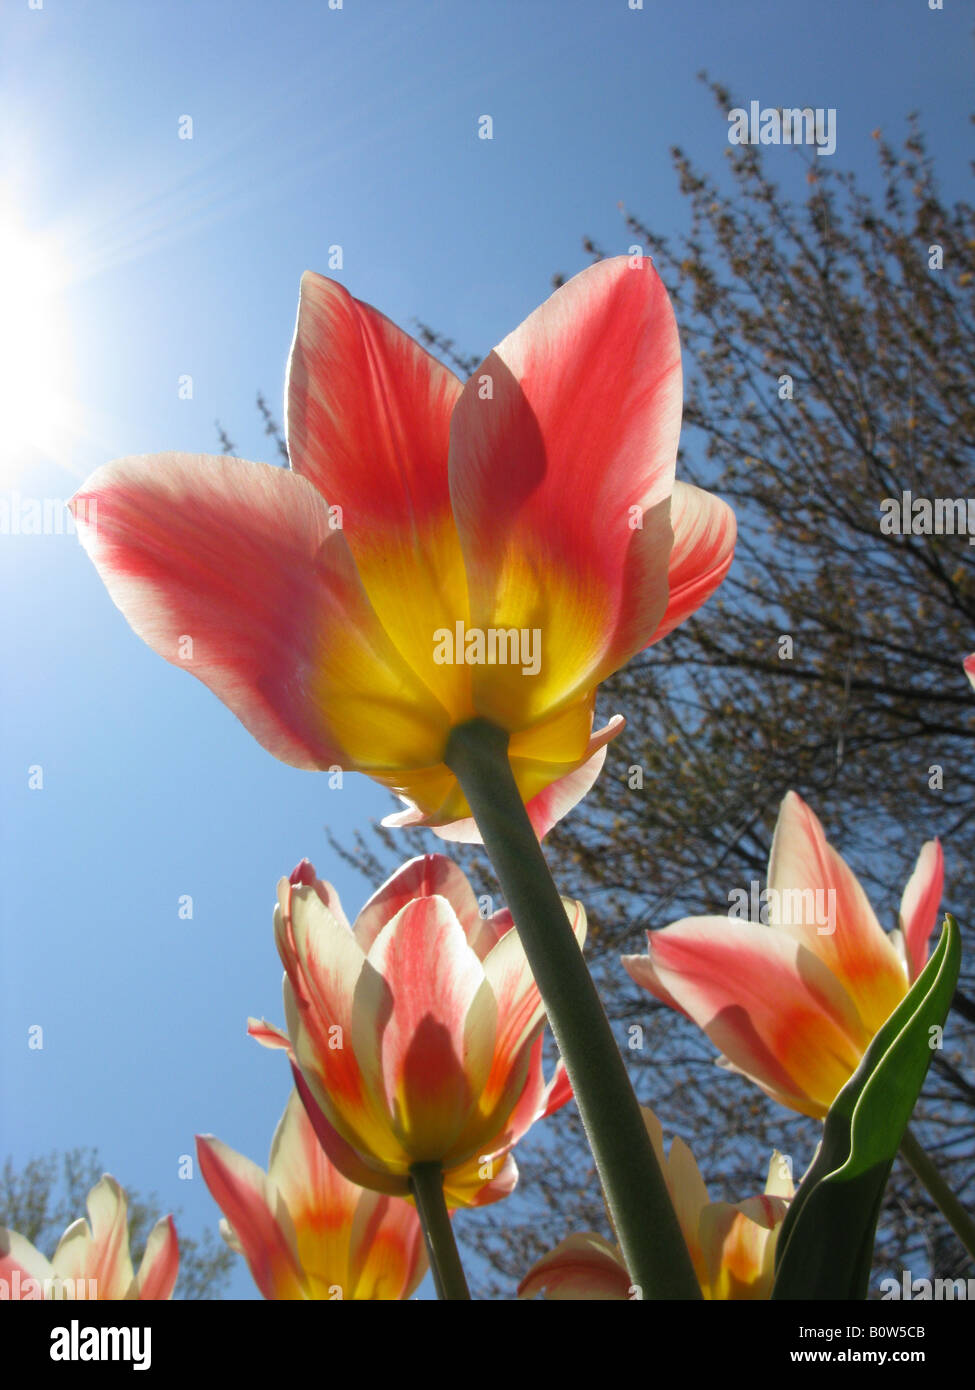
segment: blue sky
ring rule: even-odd
[[[517,0],[513,3],[255,3],[8,0],[0,12],[0,293],[28,307],[0,314],[12,439],[0,440],[0,499],[64,499],[109,458],[168,450],[216,452],[218,418],[244,457],[272,459],[253,401],[261,388],[278,414],[301,272],[330,273],[408,330],[420,318],[473,352],[488,350],[549,293],[551,273],[582,270],[586,232],[613,252],[627,249],[620,199],[665,235],[687,226],[668,151],[678,143],[706,170],[721,171],[729,125],[694,74],[705,68],[745,104],[835,107],[838,164],[875,185],[873,129],[899,139],[907,110],[918,107],[948,197],[969,197],[970,16],[956,0],[933,12],[924,0],[659,4],[632,11],[624,0]],[[73,536],[0,534],[0,578],[7,631],[3,652],[2,934],[0,948],[0,1151],[19,1162],[52,1148],[95,1144],[116,1178],[184,1210],[189,1231],[218,1216],[200,1178],[181,1182],[177,1165],[198,1131],[210,1131],[262,1164],[290,1084],[282,1061],[245,1037],[248,1013],[283,1022],[271,917],[276,879],[308,855],[354,914],[373,887],[330,858],[322,828],[363,829],[393,808],[383,789],[351,775],[341,789],[275,762],[203,686],[164,662],[132,634]],[[231,1293],[254,1296],[242,1261]],[[43,1050],[27,1048],[29,1027],[43,1026]],[[342,246],[343,270],[328,271],[329,247]],[[477,138],[481,116],[492,116],[493,139]],[[29,252],[23,274],[7,256],[10,249]],[[182,895],[192,896],[192,919],[179,917]],[[786,182],[794,161],[778,150]]]

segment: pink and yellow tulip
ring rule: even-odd
[[[333,886],[318,879],[307,860],[279,884],[274,934],[285,967],[284,992],[287,1034],[252,1020],[250,1032],[266,1045],[287,1048],[296,1066],[296,1080],[328,1156],[349,1180],[388,1194],[408,1195],[413,1163],[440,1163],[446,1200],[450,1206],[478,1206],[508,1195],[518,1175],[510,1150],[531,1124],[564,1104],[572,1095],[560,1064],[548,1086],[542,1077],[543,1006],[508,911],[484,919],[466,876],[445,856],[427,855],[408,862],[375,893],[350,928]],[[585,933],[585,915],[580,903],[565,906],[580,945]]]
[[[598,683],[692,614],[721,582],[732,560],[736,524],[728,506],[706,492],[673,480],[682,401],[679,339],[668,297],[648,257],[616,258],[593,264],[560,289],[491,352],[465,385],[378,311],[317,274],[303,276],[285,396],[290,468],[182,453],[126,458],[95,471],[72,501],[81,538],[118,607],[144,641],[206,683],[273,755],[302,769],[342,768],[365,773],[393,789],[410,808],[387,823],[431,825],[449,838],[477,839],[466,800],[443,758],[451,729],[480,716],[510,733],[509,756],[521,796],[540,836],[590,788],[622,719],[592,732]]]
[[[768,874],[768,925],[722,917],[694,917],[648,934],[649,954],[622,958],[632,978],[664,1003],[691,1018],[723,1053],[723,1062],[747,1076],[784,1106],[811,1116],[824,1117],[837,1093],[853,1074],[872,1039],[923,968],[943,886],[943,857],[938,840],[925,843],[902,897],[899,930],[884,933],[855,875],[826,840],[820,821],[796,794],[789,792],[782,804],[771,851]]]
[[[782,1155],[773,1153],[764,1194],[736,1203],[712,1202],[690,1149],[679,1137],[673,1141],[669,1154],[665,1154],[661,1126],[652,1111],[642,1106],[642,1112],[705,1300],[760,1300],[769,1298],[774,1278],[775,1241],[794,1191],[790,1170]],[[642,1295],[632,1281],[617,1247],[598,1234],[589,1232],[568,1237],[534,1265],[517,1288],[520,1297],[532,1297],[542,1292],[548,1300],[632,1300]]]
[[[408,1298],[422,1279],[427,1267],[422,1231],[416,1209],[407,1201],[363,1189],[344,1178],[325,1156],[297,1093],[293,1091],[273,1139],[267,1173],[211,1135],[196,1137],[200,1169],[214,1198],[226,1216],[220,1225],[227,1242],[245,1257],[260,1292],[268,1300],[398,1300]]]
[[[114,1178],[106,1174],[91,1190],[87,1199],[88,1221],[81,1217],[66,1229],[50,1261],[24,1237],[0,1226],[0,1276],[8,1297],[22,1300],[48,1298],[115,1300],[169,1300],[177,1278],[179,1257],[176,1232],[171,1215],[158,1221],[150,1234],[137,1275],[130,1257],[126,1195]]]

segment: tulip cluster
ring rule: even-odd
[[[774,1154],[764,1195],[714,1204],[688,1147],[678,1138],[666,1153],[656,1116],[640,1108],[584,959],[585,909],[556,891],[538,842],[594,784],[623,717],[593,728],[598,685],[693,614],[721,584],[733,560],[736,520],[723,500],[674,478],[681,409],[681,348],[668,296],[648,257],[600,260],[561,288],[497,346],[464,384],[372,306],[315,273],[303,276],[287,381],[288,468],[180,453],[118,460],[96,471],[72,501],[81,537],[111,596],[140,637],[205,683],[272,755],[298,768],[357,770],[392,790],[407,806],[383,824],[433,828],[443,839],[484,843],[509,906],[485,916],[464,873],[443,855],[425,854],[398,868],[349,923],[336,891],[305,859],[278,887],[273,934],[284,969],[284,1029],[252,1018],[250,1034],[289,1058],[294,1083],[265,1171],[212,1136],[198,1136],[199,1167],[224,1216],[222,1230],[267,1300],[409,1299],[430,1264],[441,1297],[468,1297],[453,1233],[455,1211],[504,1199],[518,1180],[513,1148],[533,1124],[576,1097],[619,1246],[593,1233],[568,1237],[523,1277],[522,1297],[755,1299],[772,1297],[777,1239],[794,1194],[788,1166]],[[648,954],[622,960],[634,981],[702,1028],[731,1066],[790,1109],[824,1118],[862,1075],[892,1014],[917,996],[944,882],[940,843],[926,843],[903,894],[898,930],[888,936],[812,811],[792,792],[779,812],[768,869],[768,922],[692,917],[650,934]],[[176,1274],[172,1223],[154,1230],[138,1277],[124,1255],[125,1198],[107,1177],[88,1200],[92,1220],[69,1228],[50,1265],[14,1233],[2,1233],[0,1270],[93,1272],[109,1297],[168,1297]],[[810,1239],[799,1228],[804,1187],[789,1218],[789,1259]],[[546,1017],[561,1054],[547,1083],[542,1070]],[[975,686],[975,654],[963,666]]]
[[[106,1174],[91,1190],[87,1199],[88,1221],[81,1217],[65,1230],[50,1261],[19,1233],[0,1227],[0,1279],[8,1299],[164,1300],[171,1298],[177,1277],[179,1257],[177,1238],[172,1216],[159,1220],[150,1233],[137,1274],[134,1270],[129,1251],[128,1211],[126,1195],[114,1178]]]

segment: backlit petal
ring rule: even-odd
[[[15,1231],[0,1225],[0,1279],[5,1280],[9,1299],[41,1299],[43,1294],[43,1281],[57,1277],[51,1262],[25,1238]]]
[[[666,611],[650,641],[656,643],[697,610],[723,581],[732,563],[737,532],[736,516],[727,504],[712,494],[691,485],[675,482],[671,502],[670,520],[674,538],[668,572],[669,594]]]
[[[631,974],[654,993],[658,979],[663,993],[691,1017],[733,1064],[783,1104],[810,1115],[824,1115],[836,1093],[856,1068],[869,1039],[848,996],[826,966],[792,935],[757,924],[721,918],[692,918],[648,934],[652,976],[632,970],[629,957],[623,960]]]
[[[171,1298],[178,1274],[179,1260],[179,1250],[175,1226],[172,1215],[159,1220],[153,1228],[148,1239],[137,1277],[138,1297],[144,1300],[166,1300]]]
[[[481,1092],[490,1069],[498,1013],[482,967],[448,901],[435,896],[410,902],[381,931],[369,951],[368,964],[387,980],[395,1002],[381,1039],[381,1076],[394,1129],[416,1162],[447,1158]]]
[[[458,536],[450,509],[448,459],[451,414],[462,385],[450,371],[376,309],[352,297],[340,284],[308,271],[302,278],[297,323],[288,372],[286,430],[293,468],[312,482],[330,505],[341,507],[342,526],[369,600],[401,656],[458,720],[470,712],[470,677],[464,664],[436,665],[434,631],[467,619],[467,588]]]
[[[908,974],[912,983],[921,972],[927,960],[929,939],[935,923],[943,891],[944,874],[943,855],[940,842],[934,839],[923,846],[914,870],[904,890],[900,907],[900,924],[910,969]]]
[[[327,1158],[298,1092],[293,1091],[272,1143],[268,1173],[285,1201],[295,1229],[300,1264],[306,1275],[310,1298],[397,1299],[408,1295],[423,1276],[426,1262],[417,1210],[404,1200],[367,1191],[346,1178]]]
[[[497,1001],[499,1022],[491,1075],[484,1089],[482,1107],[487,1109],[494,1095],[523,1085],[527,1063],[526,1048],[532,1047],[545,1018],[544,1006],[517,930],[505,933],[484,959],[484,971]],[[562,902],[581,951],[586,935],[586,913],[581,903],[563,897]]]
[[[299,1263],[295,1229],[286,1205],[275,1183],[254,1163],[212,1136],[197,1136],[197,1151],[201,1172],[214,1199],[226,1217],[244,1254],[254,1280],[263,1296],[271,1300],[299,1300],[307,1297],[307,1286]]]
[[[163,657],[200,678],[274,756],[301,768],[412,767],[440,756],[451,719],[398,654],[369,603],[341,530],[332,529],[324,500],[310,483],[286,469],[221,457],[171,454],[121,460],[98,469],[72,501],[81,539],[111,595],[135,631]]]
[[[534,830],[540,841],[557,822],[587,794],[603,767],[606,744],[626,727],[623,717],[615,714],[603,728],[591,733],[593,699],[590,697],[521,734],[512,735],[509,745],[509,762]],[[481,843],[481,836],[453,774],[443,766],[413,780],[413,787],[423,799],[423,804],[438,808],[426,813],[415,806],[406,811],[387,816],[382,823],[388,827],[426,825],[447,842]]]
[[[663,617],[667,601],[667,569],[672,537],[669,516],[681,407],[680,341],[667,295],[649,260],[620,257],[595,263],[554,293],[488,356],[466,385],[452,415],[450,457],[451,496],[467,567],[472,625],[483,630],[499,628],[540,633],[540,673],[528,678],[514,665],[473,669],[474,698],[478,713],[515,732],[587,691],[648,643]]]
[[[633,1285],[617,1249],[599,1234],[588,1232],[567,1237],[547,1255],[535,1263],[520,1283],[517,1290],[519,1298],[532,1298],[541,1293],[547,1300],[630,1300]]]
[[[708,1192],[693,1154],[685,1141],[678,1136],[673,1138],[665,1167],[667,1184],[673,1206],[699,1282],[702,1286],[707,1277],[706,1256],[701,1242],[700,1227],[702,1214],[709,1204]]]
[[[422,1279],[428,1267],[422,1228],[415,1207],[405,1200],[367,1191],[361,1191],[350,1235],[350,1275],[356,1299],[393,1300],[409,1298]]]
[[[361,1187],[391,1195],[409,1196],[409,1157],[398,1148],[399,1163],[389,1156],[390,1142],[388,1138],[380,1151],[380,1160],[369,1162],[365,1153],[344,1138],[332,1123],[324,1107],[328,1102],[328,1098],[310,1067],[306,1077],[297,1064],[292,1063],[292,1073],[295,1086],[319,1142],[329,1160],[345,1178]]]
[[[427,854],[414,858],[403,865],[373,894],[357,917],[354,928],[356,938],[362,950],[366,953],[385,925],[413,898],[441,896],[449,902],[468,939],[479,929],[482,919],[471,885],[461,869],[443,854]]]
[[[491,1204],[508,1196],[515,1188],[518,1178],[517,1165],[512,1153],[494,1154],[474,1154],[469,1160],[450,1169],[444,1176],[444,1195],[450,1207],[475,1208]]]
[[[331,1121],[350,1142],[379,1143],[388,1132],[388,1115],[378,1084],[378,1049],[381,1015],[388,1006],[388,992],[380,976],[367,965],[365,954],[351,931],[337,922],[312,884],[292,884],[282,878],[278,886],[279,902],[274,916],[276,941],[287,973],[284,994],[288,1033],[296,1060],[328,1100],[325,1108]]]
[[[771,849],[768,877],[770,925],[780,933],[791,934],[813,952],[843,985],[860,1014],[863,1026],[870,1037],[878,1030],[905,993],[904,972],[896,952],[879,923],[860,884],[841,856],[828,844],[818,818],[795,792],[789,792],[783,800]]]
[[[99,1300],[120,1300],[135,1297],[135,1277],[129,1251],[129,1244],[126,1195],[114,1178],[106,1174],[92,1189],[87,1198],[88,1220],[80,1219],[66,1229],[54,1253],[52,1264],[61,1278],[88,1278],[97,1281]]]

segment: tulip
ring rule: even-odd
[[[691,1018],[723,1053],[721,1063],[746,1075],[778,1102],[805,1115],[824,1117],[838,1092],[853,1074],[872,1039],[923,969],[943,887],[943,859],[939,841],[926,842],[902,897],[899,928],[888,936],[879,924],[858,881],[840,855],[827,843],[821,824],[797,794],[789,792],[782,804],[771,850],[768,875],[768,925],[719,917],[690,918],[648,934],[649,954],[622,958],[630,977],[664,1003]]]
[[[665,1155],[661,1125],[651,1110],[640,1107],[659,1162],[704,1299],[768,1300],[774,1279],[775,1241],[794,1191],[789,1165],[781,1154],[773,1152],[764,1194],[736,1203],[712,1202],[690,1149],[679,1137],[673,1141],[669,1155]],[[589,1232],[568,1237],[534,1265],[518,1286],[519,1297],[532,1297],[541,1292],[547,1299],[626,1300],[642,1297],[642,1291],[633,1283],[618,1248],[599,1234]]]
[[[6,1283],[8,1297],[21,1299],[58,1298],[112,1300],[165,1300],[171,1298],[178,1272],[178,1243],[172,1216],[158,1220],[149,1236],[137,1275],[130,1258],[126,1195],[115,1179],[106,1174],[91,1190],[87,1198],[88,1222],[83,1217],[71,1224],[63,1234],[50,1261],[19,1233],[0,1227],[0,1278]]]
[[[220,1228],[229,1245],[245,1257],[260,1292],[269,1300],[395,1300],[409,1298],[427,1269],[418,1213],[407,1201],[364,1190],[346,1179],[325,1156],[297,1093],[293,1091],[274,1136],[267,1173],[213,1136],[197,1136],[198,1161],[209,1190],[225,1214]]]
[[[304,274],[287,381],[285,417],[291,468],[180,453],[120,459],[95,471],[71,501],[79,533],[111,596],[137,633],[167,659],[203,680],[273,755],[299,768],[359,770],[391,788],[409,807],[386,823],[431,825],[447,838],[478,839],[468,802],[445,758],[450,731],[480,717],[505,731],[517,787],[539,837],[589,789],[622,718],[592,732],[598,683],[690,615],[721,582],[731,562],[736,525],[729,507],[706,492],[673,480],[681,406],[680,342],[667,295],[648,258],[618,257],[586,268],[539,307],[487,357],[465,385],[373,307],[318,274]]]
[[[965,671],[974,689],[975,687],[975,652],[964,660],[963,665]]]
[[[288,1050],[298,1070],[297,1083],[328,1157],[349,1181],[389,1195],[408,1196],[412,1170],[416,1164],[438,1163],[443,1171],[443,1192],[449,1206],[480,1206],[509,1194],[518,1172],[509,1151],[533,1123],[563,1105],[572,1096],[561,1065],[547,1086],[542,1075],[543,1007],[509,914],[503,909],[484,919],[466,876],[444,855],[425,855],[405,864],[371,897],[350,928],[333,885],[318,880],[307,860],[279,884],[274,920],[276,943],[286,970],[283,985],[287,1033],[252,1019],[249,1031],[263,1044]],[[565,903],[580,945],[586,929],[582,905]]]

